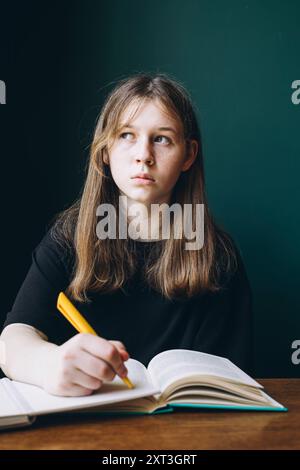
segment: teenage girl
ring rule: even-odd
[[[91,147],[87,176],[82,193],[75,203],[57,216],[32,254],[32,264],[6,319],[1,337],[1,367],[9,378],[37,385],[56,395],[77,396],[90,394],[117,375],[126,377],[127,371],[125,364],[129,357],[139,360],[146,366],[154,355],[168,349],[190,349],[226,357],[249,373],[252,365],[252,294],[241,256],[230,236],[215,223],[208,207],[205,191],[203,161],[199,128],[189,94],[179,82],[164,74],[138,74],[119,82],[106,100],[97,123]],[[170,237],[160,237],[160,225],[151,224],[151,204],[176,204],[204,205],[204,242],[201,249],[186,250],[186,239],[174,237],[174,219],[171,220]],[[127,210],[136,203],[144,209],[137,237],[99,237],[97,209],[100,204],[112,204],[117,214],[125,208],[120,206],[120,195],[127,201]],[[56,309],[57,296],[61,290],[66,294],[100,336],[78,333]]]

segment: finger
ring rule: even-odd
[[[120,352],[120,354],[124,362],[128,360],[129,359],[129,355],[127,351],[119,350]]]
[[[113,343],[117,348],[122,356],[122,357],[124,361],[128,360],[130,356],[125,346],[122,342],[114,340],[109,340],[109,342]]]
[[[76,362],[76,367],[84,373],[88,375],[97,379],[109,381],[113,380],[116,374],[112,367],[104,361],[89,353],[82,349],[78,355]]]
[[[75,368],[71,380],[72,384],[74,384],[83,388],[88,389],[93,391],[98,389],[102,386],[103,382],[101,379],[93,377],[83,372],[79,369]]]
[[[109,341],[103,338],[89,334],[81,334],[80,343],[80,347],[87,352],[107,362],[113,369],[121,378],[127,376],[127,370],[124,364],[123,359],[119,351],[115,345]]]
[[[117,347],[119,348],[117,349],[122,349],[126,351],[127,351],[125,346],[124,343],[120,342],[122,341],[114,340],[110,340],[108,341],[112,343]]]
[[[72,397],[83,396],[88,396],[92,394],[94,390],[87,388],[74,384],[70,384],[68,387],[64,387],[64,388],[61,392],[60,390],[59,396],[68,396]]]

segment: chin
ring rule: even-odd
[[[145,190],[141,188],[142,189],[140,189],[136,191],[131,191],[124,194],[130,199],[136,202],[145,203],[150,203],[154,200],[153,195],[151,198],[150,195],[150,191]]]

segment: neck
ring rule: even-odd
[[[123,212],[126,219],[127,216],[128,230],[129,237],[133,230],[138,236],[131,237],[138,241],[157,241],[162,239],[161,232],[161,216],[155,215],[155,211],[151,210],[151,206],[153,203],[143,203],[132,200],[125,196],[125,198],[121,197],[119,199],[120,202],[119,207]],[[155,202],[157,204],[161,204],[166,201]]]

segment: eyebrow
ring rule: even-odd
[[[170,131],[174,133],[175,134],[176,134],[179,132],[177,131],[171,127],[159,127],[158,130],[166,131]],[[125,123],[121,126],[121,130],[123,128],[129,128],[136,129],[136,127],[128,124],[126,123]]]

